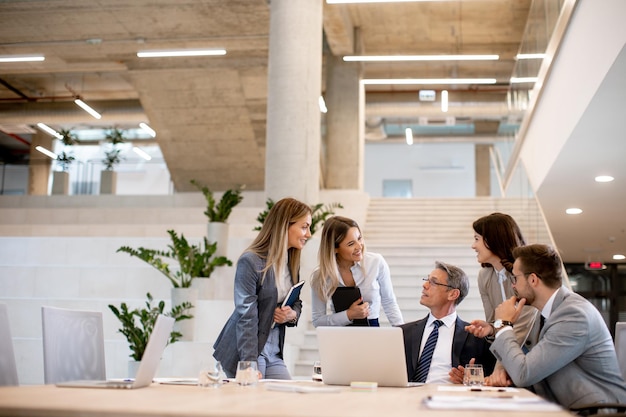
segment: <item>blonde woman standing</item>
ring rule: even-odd
[[[275,379],[292,379],[283,360],[283,349],[285,337],[285,328],[296,326],[301,313],[301,303],[299,299],[290,307],[280,307],[291,286],[299,281],[300,258],[301,252],[310,236],[311,210],[308,205],[292,198],[285,198],[278,201],[270,210],[259,234],[238,260],[235,277],[234,290],[235,309],[214,344],[214,357],[221,362],[228,377],[235,377],[237,361],[257,361],[262,378]]]
[[[365,319],[368,326],[379,326],[379,314],[382,307],[390,323],[395,327],[404,323],[393,289],[388,265],[380,254],[365,251],[363,236],[357,223],[351,219],[339,216],[333,216],[324,222],[318,256],[319,265],[313,273],[311,278],[312,296],[312,320],[314,326],[342,326],[353,325],[354,320]],[[362,298],[353,302],[347,310],[336,312],[331,299],[338,287],[359,287]]]

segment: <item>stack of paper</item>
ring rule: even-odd
[[[474,410],[525,411],[562,411],[561,407],[556,404],[547,401],[539,397],[524,397],[509,395],[503,395],[495,397],[490,397],[478,395],[474,396],[435,395],[427,397],[424,401],[426,407],[432,409],[446,409],[444,410],[457,409]]]

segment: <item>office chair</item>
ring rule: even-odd
[[[44,358],[44,380],[47,385],[71,380],[106,380],[102,312],[74,310],[43,306],[42,313],[43,346]]]
[[[624,380],[626,380],[626,322],[617,322],[615,329],[615,347],[619,365],[623,376]]]
[[[1,303],[0,306],[0,386],[10,386],[19,385],[12,339],[8,316],[8,310],[6,304]]]

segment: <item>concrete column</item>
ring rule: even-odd
[[[490,157],[489,153],[491,145],[475,145],[475,161],[476,195],[478,197],[487,196],[491,196],[491,188]]]
[[[28,192],[29,195],[48,195],[48,185],[52,161],[49,157],[34,149],[38,146],[41,146],[49,150],[53,150],[53,137],[38,130],[32,137],[30,149],[29,175]]]
[[[322,24],[323,0],[271,0],[270,11],[270,27],[266,149],[265,182],[266,197],[276,200],[289,195],[309,204],[318,203],[320,170],[320,112],[318,102],[321,90]]]
[[[326,115],[327,127],[325,177],[326,189],[350,189],[363,190],[364,164],[364,124],[363,120],[364,98],[363,89],[360,85],[362,66],[358,63],[344,63],[341,57],[327,56],[327,67],[326,92],[325,98],[328,111]]]

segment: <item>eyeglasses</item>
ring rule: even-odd
[[[431,285],[434,285],[447,287],[451,289],[456,289],[456,288],[452,286],[447,284],[443,284],[438,282],[433,278],[427,277],[421,279],[425,282],[427,282]]]
[[[512,284],[516,284],[519,276],[524,276],[525,278],[534,273],[535,272],[532,272],[528,273],[524,273],[517,275],[511,275],[510,278]],[[538,275],[535,273],[536,276],[540,278],[539,275]]]

